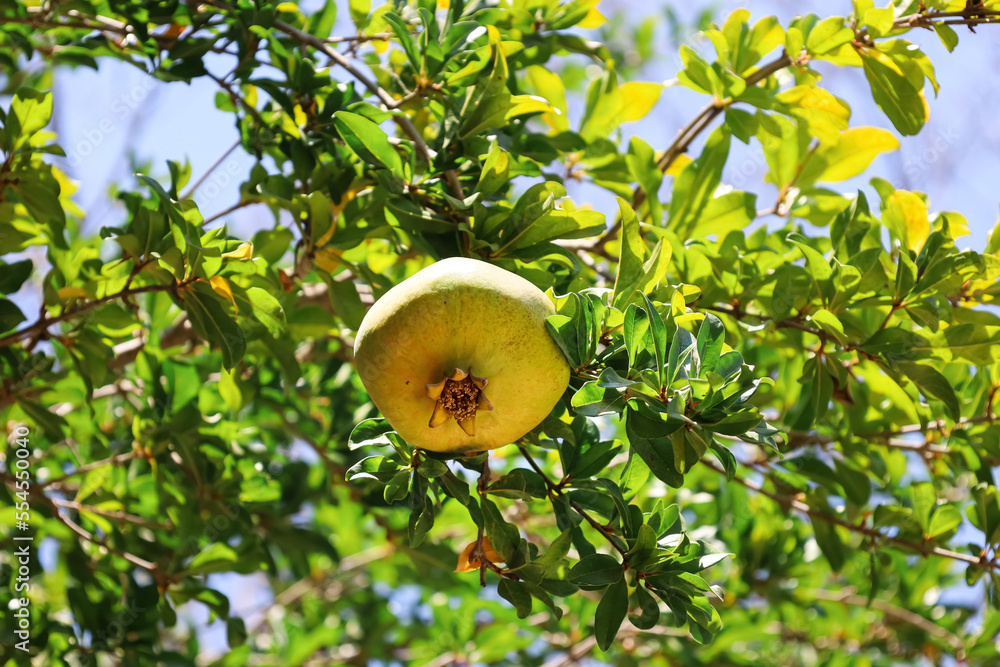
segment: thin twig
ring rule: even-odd
[[[41,482],[37,482],[37,486],[42,487],[54,486],[59,488],[66,479],[84,474],[106,465],[114,465],[143,456],[138,452],[133,451],[119,454],[97,461],[82,465],[76,469],[59,477]]]
[[[952,649],[958,653],[955,657],[961,659],[964,655],[965,645],[961,638],[930,620],[914,612],[878,598],[870,599],[866,596],[856,594],[852,589],[836,592],[819,589],[807,592],[806,597],[812,597],[820,600],[840,603],[846,605],[863,607],[875,609],[890,617],[911,625],[947,643]]]
[[[241,141],[237,140],[233,145],[222,154],[208,169],[187,191],[181,195],[180,200],[190,199],[194,193],[202,184],[224,161],[233,151],[241,145]]]
[[[777,494],[764,489],[760,484],[734,475],[733,481],[774,501],[783,507],[803,513],[813,519],[840,526],[850,531],[893,545],[914,551],[924,556],[934,555],[982,567],[992,571],[997,571],[997,564],[984,557],[977,557],[946,549],[895,537],[891,537],[873,528],[855,524],[835,516],[817,510],[794,498]],[[726,472],[703,458],[701,464],[725,477]]]
[[[554,497],[566,497],[568,503],[573,510],[582,517],[596,530],[624,557],[627,551],[618,541],[612,532],[605,526],[592,517],[587,511],[574,501],[566,496],[562,489],[551,480],[529,454],[523,445],[517,444],[522,455],[533,469],[541,476],[550,494]]]
[[[47,327],[57,323],[69,320],[83,313],[106,304],[137,294],[154,292],[173,291],[177,288],[176,282],[166,285],[151,285],[123,290],[104,297],[79,304],[55,316],[44,315],[36,322],[18,331],[0,338],[0,348],[12,345],[26,336],[36,332],[42,333]]]
[[[124,523],[129,523],[138,525],[152,529],[163,530],[171,530],[174,526],[169,522],[165,524],[120,510],[108,510],[77,502],[58,499],[52,499],[57,506],[62,507],[80,512],[88,512]]]
[[[230,214],[240,209],[254,204],[263,203],[261,200],[253,199],[245,199],[211,216],[203,221],[202,225],[205,226],[217,220],[222,217]]]
[[[304,44],[314,47],[347,71],[373,94],[390,110],[398,109],[401,100],[396,100],[384,89],[354,66],[347,57],[332,48],[323,40],[300,30],[282,21],[274,21],[274,27]],[[430,164],[434,156],[420,133],[406,114],[393,114],[393,119],[413,143],[422,159]],[[466,198],[455,170],[445,170],[444,175],[454,197],[461,199]]]
[[[725,306],[706,305],[701,307],[702,309],[727,315],[741,321],[747,316],[758,318],[761,322],[768,322],[772,319],[763,315],[757,315]],[[819,336],[823,333],[820,329],[810,326],[797,317],[789,317],[774,323],[775,328],[787,328],[794,329]]]
[[[61,514],[57,502],[45,494],[40,486],[34,484],[29,487],[28,494],[39,500],[48,507],[53,518],[62,523],[81,538],[96,545],[138,567],[150,572],[158,582],[162,580],[162,574],[156,564],[129,553],[116,548],[110,545],[105,538],[96,536]],[[12,485],[16,482],[16,478],[8,473],[0,473],[0,479],[6,483]]]

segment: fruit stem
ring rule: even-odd
[[[483,546],[484,534],[484,526],[479,524],[476,545],[470,555],[470,559],[478,557],[480,569],[480,581],[481,587],[486,587],[486,571],[489,566],[496,567],[493,563],[486,558],[485,551]],[[481,504],[486,495],[490,477],[489,460],[489,454],[487,451],[482,467],[481,472],[477,486],[477,490],[480,495]]]

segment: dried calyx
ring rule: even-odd
[[[426,385],[427,395],[436,402],[429,423],[430,428],[438,427],[454,417],[465,433],[471,436],[475,436],[475,417],[478,410],[493,410],[492,405],[485,395],[484,390],[488,382],[485,378],[477,377],[471,374],[471,367],[468,372],[456,368],[453,372],[439,382]]]

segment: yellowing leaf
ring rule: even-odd
[[[792,115],[807,121],[812,134],[824,144],[836,143],[841,132],[847,129],[851,110],[846,104],[824,89],[807,85],[799,85],[777,95],[779,101],[790,106]]]
[[[884,129],[872,127],[855,127],[847,130],[841,134],[839,142],[830,146],[823,146],[818,149],[816,157],[825,167],[815,180],[827,182],[836,182],[845,180],[864,172],[879,154],[899,149],[899,142],[893,134]]]
[[[510,97],[512,105],[508,110],[506,114],[506,119],[525,114],[539,112],[551,112],[553,109],[546,100],[540,97],[531,95],[519,95]]]
[[[657,102],[663,89],[662,84],[637,82],[628,82],[618,88],[624,100],[624,105],[622,112],[621,122],[633,122],[641,119],[649,113]]]
[[[478,558],[472,557],[472,553],[476,546],[475,541],[467,545],[459,556],[457,566],[454,572],[461,573],[473,571],[480,568],[480,563]],[[493,563],[503,562],[503,558],[497,554],[491,545],[489,538],[484,536],[483,539],[483,551],[486,558]]]
[[[308,121],[308,119],[302,108],[300,104],[296,104],[293,109],[294,114],[294,118],[296,125],[300,126],[304,126]]]
[[[232,251],[221,254],[223,258],[239,260],[249,260],[252,258],[253,250],[253,246],[252,242],[244,242],[239,247]]]
[[[904,190],[897,190],[886,200],[886,207],[883,217],[884,224],[899,237],[908,249],[919,252],[929,235],[930,229],[927,206],[923,199],[912,192]]]
[[[239,311],[235,301],[231,288],[227,280],[221,276],[213,276],[209,281],[211,286],[216,293],[227,299],[233,304],[234,310]]]
[[[596,7],[592,7],[584,18],[577,25],[577,27],[585,29],[595,29],[605,24],[608,20]]]
[[[550,112],[542,115],[540,119],[556,131],[564,131],[569,129],[569,124],[564,84],[558,75],[540,66],[532,66],[527,69],[526,83],[530,92],[543,97],[548,100],[552,108]]]
[[[599,137],[607,137],[623,123],[636,121],[646,116],[658,100],[663,88],[661,84],[652,83],[632,82],[619,86],[614,71],[609,69],[605,74],[592,82],[588,94],[588,104],[583,119],[579,134],[589,141]]]
[[[340,258],[344,252],[334,247],[326,247],[316,251],[314,258],[314,264],[328,273],[333,273],[341,264]]]
[[[92,295],[87,291],[81,288],[71,286],[57,289],[57,293],[60,299],[67,300],[73,298],[82,298],[93,299]]]
[[[666,171],[666,175],[676,177],[679,173],[694,160],[691,157],[685,154],[678,155]]]
[[[867,25],[875,36],[883,36],[891,30],[895,17],[893,8],[873,8],[864,12],[864,24]]]

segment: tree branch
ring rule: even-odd
[[[531,466],[542,478],[550,494],[554,497],[565,497],[572,509],[582,517],[610,543],[624,558],[627,551],[618,541],[612,532],[605,526],[592,517],[587,511],[574,501],[566,496],[562,489],[549,478],[529,454],[523,445],[517,444],[522,455]]]
[[[323,40],[281,21],[274,21],[275,28],[303,44],[314,47],[347,71],[373,94],[390,110],[396,110],[402,100],[396,100],[384,89],[354,66],[347,57],[332,48]],[[408,116],[404,114],[393,114],[393,119],[414,144],[419,154],[428,164],[432,162],[434,155]],[[454,197],[464,200],[465,196],[456,172],[452,170],[445,170],[444,175]]]
[[[662,171],[666,172],[681,154],[686,153],[693,141],[710,126],[713,120],[732,104],[732,100],[715,99],[700,110],[696,116],[686,125],[680,129],[674,140],[665,150],[657,161],[658,168]],[[973,25],[995,23],[1000,12],[993,10],[966,9],[961,11],[951,12],[930,12],[902,17],[895,20],[891,30],[916,27],[932,28],[934,22],[939,21],[948,24],[957,23],[949,17],[961,17],[960,23]],[[784,52],[780,57],[762,67],[745,78],[747,88],[756,85],[782,69],[793,65],[797,61]],[[621,227],[622,222],[620,217],[613,226],[600,236],[594,246],[603,248]],[[640,185],[633,194],[632,207],[636,211],[647,198],[647,194]]]
[[[961,660],[965,651],[965,645],[961,638],[930,620],[916,613],[881,599],[875,598],[870,600],[867,596],[858,595],[851,589],[835,592],[820,589],[811,591],[809,596],[820,600],[840,603],[845,605],[862,607],[875,609],[890,617],[915,627],[945,642],[957,653],[956,657]]]
[[[125,289],[113,294],[79,304],[56,316],[43,315],[38,321],[13,333],[0,338],[0,347],[11,346],[23,338],[34,333],[42,333],[51,325],[71,319],[83,313],[115,301],[138,294],[154,292],[175,291],[178,286],[176,282],[168,285],[151,285]]]
[[[58,477],[42,482],[35,482],[34,485],[42,488],[50,486],[54,486],[58,488],[67,479],[90,472],[90,471],[106,465],[114,465],[137,458],[142,456],[137,452],[133,451],[119,454],[104,459],[79,466],[77,469]]]
[[[49,508],[52,518],[62,523],[78,536],[85,540],[103,548],[108,552],[125,560],[135,566],[150,572],[159,583],[163,580],[163,575],[156,564],[124,551],[118,549],[108,544],[106,538],[98,537],[91,533],[60,513],[59,506],[56,501],[50,498],[44,493],[39,485],[33,484],[29,488],[28,493],[39,500]],[[8,473],[0,473],[0,479],[11,485],[15,483],[17,479]]]
[[[241,145],[241,141],[237,140],[231,147],[224,152],[188,190],[180,196],[180,200],[190,199],[194,193],[202,184],[225,160],[233,151]]]
[[[772,500],[787,509],[795,510],[808,516],[812,519],[822,521],[842,527],[848,530],[888,544],[914,551],[926,557],[933,555],[979,566],[994,572],[998,570],[996,562],[985,557],[977,557],[923,543],[888,536],[873,528],[855,524],[835,516],[819,511],[796,499],[766,490],[760,484],[734,475],[733,481]],[[703,458],[701,463],[710,469],[724,476],[726,472]]]

